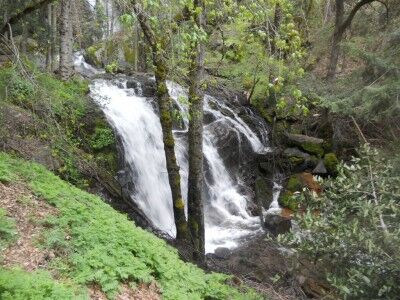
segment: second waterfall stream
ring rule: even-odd
[[[121,140],[124,152],[125,163],[129,165],[134,189],[130,196],[153,223],[156,227],[172,236],[176,234],[174,222],[171,193],[168,181],[162,138],[162,131],[154,100],[143,96],[140,90],[140,83],[136,82],[137,89],[128,89],[124,78],[117,78],[112,80],[94,79],[91,85],[91,96],[100,106]],[[203,193],[205,204],[205,245],[207,254],[219,247],[235,248],[242,239],[262,231],[259,217],[251,216],[247,209],[249,200],[247,195],[240,190],[239,185],[242,181],[239,175],[230,173],[221,156],[217,145],[220,138],[220,132],[226,130],[236,135],[239,141],[244,139],[254,153],[264,153],[269,150],[267,139],[257,134],[223,101],[210,96],[206,96],[204,109],[210,120],[204,126],[203,148],[205,161],[204,189]],[[174,131],[176,143],[176,154],[180,168],[182,195],[187,198],[187,181],[188,175],[187,152],[188,109],[185,103],[186,91],[179,85],[169,82],[168,87],[171,96],[174,100],[176,109],[181,117],[179,126]],[[241,147],[239,142],[235,147]]]

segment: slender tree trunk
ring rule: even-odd
[[[333,79],[335,76],[339,57],[340,49],[340,43],[342,39],[343,33],[341,29],[343,23],[344,13],[344,0],[336,0],[335,9],[335,27],[332,42],[330,57],[327,74],[327,79]]]
[[[276,38],[278,34],[280,29],[280,25],[282,20],[282,9],[279,3],[278,2],[275,6],[275,9],[273,26],[270,38],[271,42],[271,55],[276,55],[277,51],[275,43],[275,38]]]
[[[155,75],[158,101],[160,113],[160,120],[162,129],[167,172],[172,195],[174,216],[178,240],[187,240],[189,232],[185,216],[185,205],[182,197],[180,184],[181,180],[174,147],[175,143],[172,130],[173,128],[173,123],[171,111],[172,109],[172,100],[169,94],[166,83],[168,71],[166,59],[163,54],[164,39],[157,38],[151,27],[147,16],[143,11],[142,7],[138,6],[135,0],[133,0],[134,10],[137,16],[143,32],[151,48],[155,70]]]
[[[71,17],[71,0],[62,0],[61,5],[61,17],[60,40],[60,76],[62,80],[68,80],[73,74],[73,39]]]
[[[335,5],[335,27],[332,42],[331,50],[330,59],[327,72],[327,79],[334,79],[336,75],[337,66],[339,58],[340,52],[340,44],[343,38],[344,32],[349,28],[351,24],[353,19],[360,8],[367,4],[368,4],[373,2],[377,0],[360,0],[352,9],[346,19],[344,19],[344,0],[336,0]]]
[[[53,69],[52,50],[53,45],[52,44],[52,6],[53,5],[49,4],[47,6],[47,22],[48,26],[49,36],[47,43],[48,43],[47,49],[46,62],[46,68],[48,72],[51,72]]]
[[[51,23],[51,46],[52,44],[51,51],[51,55],[52,67],[51,71],[53,72],[56,68],[56,65],[58,53],[57,32],[57,5],[58,4],[55,3],[51,4],[52,8]]]
[[[192,243],[194,248],[194,258],[200,263],[204,263],[205,253],[205,246],[204,211],[204,207],[202,195],[203,185],[203,117],[204,113],[203,108],[204,96],[204,92],[202,87],[204,78],[204,58],[205,54],[204,41],[197,39],[191,53],[191,65],[189,75],[190,80],[189,95],[189,102],[190,106],[189,111],[190,118],[189,123],[189,132],[188,136],[189,146],[188,156],[189,162],[188,191],[188,222],[190,230]],[[193,13],[198,28],[205,29],[204,10],[204,4],[202,0],[195,0]],[[198,8],[201,8],[201,13],[198,13]]]

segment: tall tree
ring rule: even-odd
[[[190,82],[189,93],[189,114],[190,118],[188,139],[189,143],[189,151],[188,200],[188,220],[194,252],[194,258],[200,263],[204,262],[205,249],[204,214],[202,194],[203,184],[203,117],[204,113],[203,109],[204,95],[203,87],[205,46],[204,44],[205,34],[205,19],[204,14],[205,8],[203,0],[194,0],[194,4],[192,12],[193,19],[195,23],[195,27],[199,32],[194,40],[190,55],[190,59],[191,63],[189,73]]]
[[[66,80],[70,78],[73,74],[73,35],[71,17],[71,0],[61,0],[61,13],[60,36],[60,65],[59,70],[60,76],[62,80]]]
[[[336,71],[340,53],[340,44],[346,31],[351,25],[353,19],[358,11],[365,5],[373,2],[378,0],[361,0],[357,2],[350,12],[346,19],[345,17],[344,0],[335,0],[335,27],[332,39],[332,44],[331,48],[330,59],[327,72],[327,79],[333,79],[336,75]]]
[[[185,206],[181,191],[181,180],[174,147],[175,143],[172,130],[173,129],[172,106],[172,100],[169,94],[166,82],[167,80],[168,68],[166,58],[164,52],[169,39],[168,34],[160,35],[156,35],[152,27],[148,16],[136,0],[132,0],[133,8],[146,39],[151,49],[155,73],[156,84],[161,126],[162,128],[165,156],[169,182],[172,194],[174,216],[177,234],[176,238],[179,240],[187,240],[189,232],[185,214]]]

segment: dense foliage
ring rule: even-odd
[[[375,149],[365,146],[360,152],[360,156],[340,165],[337,178],[323,181],[324,193],[320,196],[306,192],[298,195],[309,210],[303,215],[298,215],[297,221],[300,227],[300,232],[293,232],[282,238],[289,246],[294,247],[302,254],[306,255],[324,266],[328,280],[344,298],[378,299],[376,298],[395,299],[399,296],[400,266],[400,230],[398,225],[400,220],[400,175],[391,162]]]

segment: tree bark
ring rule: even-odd
[[[71,17],[71,0],[62,0],[61,5],[61,17],[60,40],[60,69],[59,67],[60,78],[63,80],[68,80],[73,74],[73,39]]]
[[[169,94],[166,83],[168,71],[166,59],[163,54],[163,47],[165,39],[157,38],[143,9],[137,4],[135,0],[132,0],[134,10],[146,39],[150,45],[153,57],[153,62],[155,69],[155,75],[158,101],[160,113],[160,120],[162,129],[167,171],[172,195],[174,216],[177,234],[177,240],[188,240],[189,231],[185,216],[185,205],[182,197],[180,184],[181,180],[174,147],[175,143],[172,130],[173,128],[173,123],[171,111],[172,107],[172,100]]]
[[[53,72],[56,68],[57,56],[58,52],[57,35],[57,4],[52,2],[51,7],[52,5],[51,25],[51,46],[52,44],[51,51],[51,55],[52,67],[51,72]]]
[[[188,136],[189,146],[188,156],[189,164],[188,189],[188,222],[190,230],[191,238],[194,249],[194,258],[198,263],[203,264],[205,257],[205,240],[204,217],[204,205],[202,196],[203,184],[203,118],[204,112],[203,108],[204,96],[203,86],[204,74],[204,62],[205,50],[204,41],[197,39],[191,53],[191,65],[189,73],[190,82],[189,93],[189,117],[190,115]],[[193,16],[199,29],[205,29],[204,9],[205,8],[202,0],[194,0]],[[201,12],[199,13],[197,8],[201,8]]]
[[[47,6],[47,17],[46,19],[48,27],[49,37],[47,43],[47,47],[46,64],[46,68],[48,72],[51,72],[53,70],[52,49],[53,48],[52,41],[52,6],[53,5],[49,4]]]

